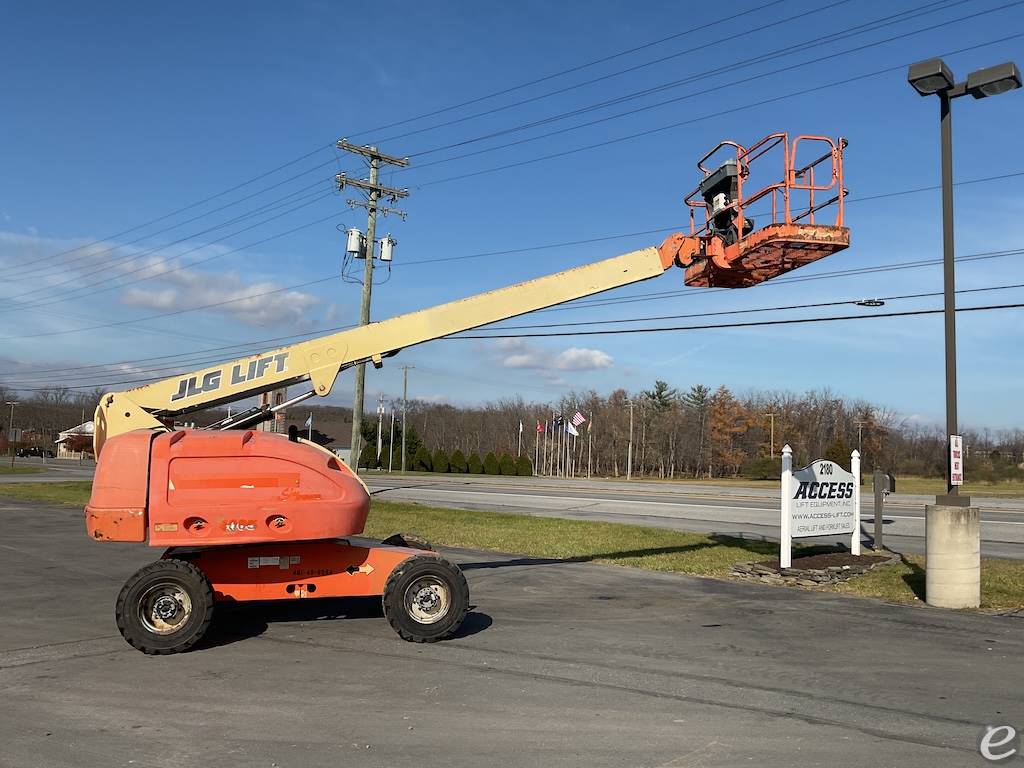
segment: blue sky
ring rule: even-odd
[[[939,183],[937,99],[921,99],[906,85],[904,64],[942,53],[957,75],[1012,58],[1024,64],[1024,36],[995,42],[1024,30],[1024,4],[990,0],[819,3],[806,0],[750,1],[739,16],[709,4],[540,3],[181,3],[170,6],[58,3],[8,5],[0,183],[0,380],[40,387],[57,367],[69,368],[63,383],[93,385],[143,376],[157,364],[130,361],[263,340],[352,323],[358,316],[359,286],[339,278],[345,226],[365,226],[365,213],[349,210],[328,179],[341,169],[361,176],[358,159],[330,148],[341,136],[413,159],[409,170],[384,172],[382,181],[410,189],[407,220],[384,219],[380,229],[399,240],[391,276],[374,289],[373,318],[388,317],[660,242],[667,232],[427,265],[416,262],[683,226],[682,197],[700,180],[693,163],[722,138],[748,144],[775,130],[845,137],[851,249],[792,274],[813,275],[936,258],[942,254],[938,191],[867,200],[857,199]],[[368,371],[367,396],[401,394],[400,363],[413,364],[412,395],[467,404],[517,394],[542,401],[575,389],[641,388],[660,377],[679,387],[725,384],[735,391],[822,388],[875,402],[928,425],[943,420],[943,356],[941,315],[843,323],[508,341],[439,341],[404,352],[381,371]],[[668,291],[680,293],[623,304],[559,308],[509,325],[686,314],[942,291],[941,269],[932,266],[766,285],[737,292],[683,291],[681,272],[615,292],[613,298]],[[1020,309],[960,314],[960,419],[973,427],[1019,427],[1023,365]],[[1024,171],[1016,144],[1024,116],[1024,90],[982,102],[964,98],[955,104],[955,177],[960,181]],[[1024,175],[956,188],[958,255],[1024,248]],[[1024,255],[1012,255],[958,264],[958,288],[1024,284]],[[429,118],[407,120],[629,50],[627,54]],[[1024,288],[960,295],[960,306],[1022,303]],[[716,318],[722,322],[851,313],[848,306]],[[672,125],[649,135],[498,171],[492,169]],[[522,125],[622,97],[628,100],[530,129]],[[934,297],[890,302],[881,312],[940,307]],[[118,234],[238,185],[238,189],[123,235]],[[165,375],[197,367],[198,357],[163,361]],[[343,375],[331,400],[347,403],[351,380]],[[690,82],[637,98],[633,93],[689,78]],[[152,318],[228,299],[221,307]],[[115,369],[74,370],[99,363],[126,363]],[[629,111],[628,115],[578,129],[579,124]],[[674,322],[703,325],[714,317]]]

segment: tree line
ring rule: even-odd
[[[782,445],[792,445],[796,467],[824,457],[848,466],[851,449],[859,448],[865,472],[877,467],[901,475],[944,476],[948,446],[942,426],[918,424],[885,407],[842,397],[826,388],[802,393],[754,390],[738,395],[726,388],[694,385],[682,390],[660,380],[634,393],[619,388],[604,396],[592,390],[573,392],[553,402],[529,402],[518,396],[475,406],[458,406],[414,400],[408,401],[408,437],[403,441],[399,425],[392,446],[389,428],[384,430],[379,462],[377,458],[377,420],[371,416],[364,421],[360,466],[400,467],[403,442],[408,468],[436,471],[485,472],[496,463],[500,474],[516,474],[527,465],[539,474],[552,471],[551,440],[562,431],[551,423],[558,416],[567,420],[578,411],[587,419],[566,446],[573,474],[612,477],[626,475],[632,413],[632,475],[661,478],[778,477]],[[89,419],[103,392],[77,393],[62,387],[45,388],[27,397],[0,385],[0,402],[16,400],[15,425],[42,441],[51,440],[56,433]],[[974,481],[1024,477],[1024,429],[964,430],[967,476]],[[188,417],[201,425],[223,417],[223,411],[210,411]],[[3,438],[8,433],[10,409],[0,409]]]
[[[650,388],[632,392],[620,388],[604,396],[592,390],[571,393],[550,403],[528,402],[516,396],[478,406],[464,407],[413,400],[408,404],[408,422],[416,431],[417,438],[432,450],[468,453],[536,457],[537,470],[545,473],[544,446],[552,437],[552,418],[568,419],[578,411],[588,420],[579,426],[579,437],[569,438],[570,465],[576,475],[615,477],[627,474],[632,411],[632,475],[661,478],[779,477],[782,446],[791,445],[796,467],[823,457],[849,466],[851,450],[859,448],[865,472],[877,467],[901,475],[942,476],[946,473],[947,442],[942,426],[920,424],[884,407],[861,400],[845,398],[826,388],[802,393],[754,390],[738,395],[723,386],[714,389],[701,384],[680,390],[659,379]],[[991,480],[1024,476],[1024,429],[964,430],[967,472],[973,480]]]

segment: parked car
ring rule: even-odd
[[[55,458],[55,453],[51,450],[42,448],[35,446],[21,448],[17,453],[16,456],[20,458],[34,457],[47,458]]]

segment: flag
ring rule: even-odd
[[[545,425],[538,421],[537,424],[536,429],[537,433],[544,433],[545,431]]]
[[[566,432],[574,437],[579,435],[579,433],[575,427],[571,422],[567,422],[565,426],[566,428]]]
[[[311,428],[312,424],[312,413],[310,413],[306,420],[304,424],[304,428],[308,429]]]
[[[523,433],[523,429],[524,429],[522,420],[520,420],[519,423],[519,433],[520,435]]]
[[[588,420],[586,418],[578,409],[570,421],[575,428],[579,426],[584,422]]]

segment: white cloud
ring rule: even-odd
[[[572,347],[557,353],[529,343],[522,339],[498,339],[494,345],[498,353],[498,360],[501,366],[508,368],[543,370],[583,371],[613,367],[614,359],[602,350]]]
[[[613,367],[613,357],[600,350],[572,347],[558,354],[554,360],[554,367],[560,370],[590,370]]]
[[[120,300],[126,305],[165,312],[211,305],[208,310],[229,316],[245,324],[257,327],[287,323],[298,325],[309,318],[309,310],[320,303],[320,299],[312,294],[291,290],[284,291],[279,284],[269,281],[249,283],[236,272],[217,273],[201,272],[187,268],[161,276],[158,281],[172,284],[168,287],[144,288],[133,286],[124,291]]]
[[[206,311],[255,327],[288,325],[298,330],[311,329],[317,318],[310,317],[310,310],[322,302],[315,294],[295,290],[283,291],[280,283],[268,280],[251,281],[237,271],[215,272],[189,267],[188,263],[228,253],[224,246],[171,246],[151,255],[142,250],[105,242],[83,243],[1,232],[0,237],[0,265],[24,268],[45,257],[63,268],[43,273],[36,277],[34,288],[21,284],[15,290],[27,294],[26,301],[46,300],[47,295],[36,292],[50,286],[57,296],[83,288],[82,279],[91,285],[104,276],[111,280],[119,276],[131,284],[120,289],[119,301],[122,305],[158,312],[174,312],[212,305]],[[331,314],[340,314],[336,307]]]

